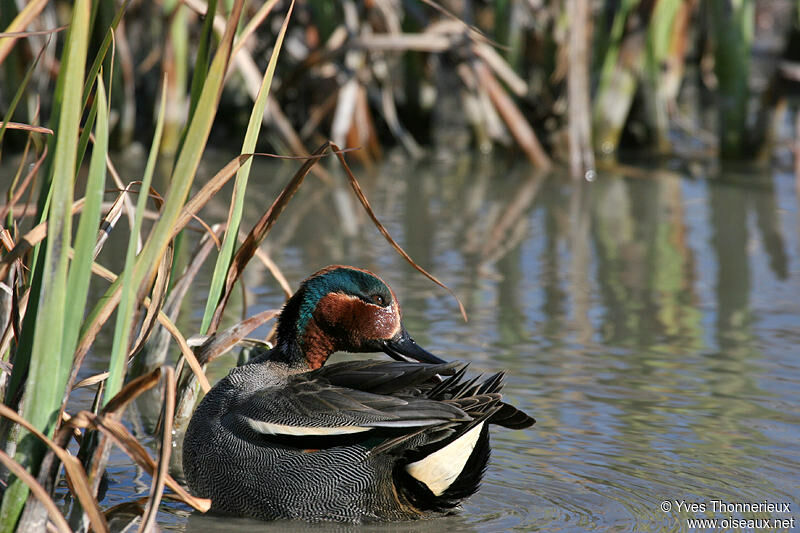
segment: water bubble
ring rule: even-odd
[[[590,169],[586,171],[585,176],[584,176],[586,181],[591,183],[595,181],[597,177],[597,173],[594,169]]]

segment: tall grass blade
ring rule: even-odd
[[[217,258],[204,314],[200,330],[201,334],[206,334],[222,291],[226,274],[232,258],[234,245],[237,241],[238,233],[242,215],[246,189],[252,163],[252,159],[247,159],[237,173],[232,204],[222,247]],[[277,61],[292,12],[294,5],[292,1],[276,41],[250,117],[242,149],[243,154],[252,153],[255,149]]]
[[[62,94],[55,150],[53,159],[52,198],[48,216],[48,233],[44,260],[39,262],[36,268],[40,270],[41,290],[32,297],[40,301],[36,317],[26,316],[25,327],[37,326],[33,334],[24,405],[22,415],[45,434],[52,436],[65,385],[60,378],[72,361],[72,353],[63,351],[63,344],[67,290],[68,251],[72,232],[71,214],[74,174],[81,109],[80,103],[88,45],[90,0],[77,0],[73,8],[72,20],[64,52]],[[14,529],[28,493],[28,487],[18,479],[10,484],[5,493],[0,511],[1,531],[10,531]],[[17,462],[35,472],[43,450],[41,443],[25,432],[17,447]]]
[[[106,177],[106,159],[108,154],[109,134],[108,111],[110,107],[101,73],[97,76],[97,92],[93,104],[93,110],[97,115],[94,147],[92,153],[82,210],[74,245],[74,252],[68,275],[64,335],[62,347],[63,353],[72,355],[75,351],[85,310],[94,259],[98,227],[101,220],[101,213]],[[71,390],[68,384],[72,365],[64,365],[58,378],[60,384],[64,382],[62,408],[66,405]],[[91,517],[92,508],[86,507],[87,503],[81,500],[80,507]],[[91,493],[87,481],[87,490]]]
[[[191,122],[203,90],[208,73],[211,43],[213,36],[213,24],[216,13],[217,4],[217,0],[209,0],[207,4],[207,8],[194,65],[194,73],[192,78],[190,104],[188,117],[188,121]],[[182,146],[185,139],[182,139],[181,146]],[[187,129],[185,134],[189,134]]]
[[[200,96],[197,109],[189,125],[185,141],[175,166],[164,206],[161,215],[137,260],[130,275],[129,291],[123,291],[122,297],[131,298],[132,291],[139,292],[145,282],[152,278],[169,242],[172,238],[172,230],[180,213],[194,178],[213,123],[222,89],[236,28],[243,8],[243,0],[237,0],[230,14],[227,27],[211,66]],[[105,395],[106,401],[119,391],[122,383],[128,347],[128,342],[116,347],[116,338],[127,339],[130,333],[115,332],[115,352],[111,362],[110,374]],[[135,302],[130,299],[126,305],[131,309]],[[119,328],[126,328],[128,324],[120,323]],[[126,310],[120,305],[120,314]]]
[[[185,129],[185,112],[187,101],[186,87],[189,76],[190,51],[189,46],[192,40],[190,36],[190,30],[189,7],[177,0],[169,0],[162,3],[164,12],[169,21],[164,47],[162,67],[162,72],[167,81],[168,86],[167,97],[169,101],[168,108],[170,112],[166,120],[164,136],[161,149],[163,154],[169,154],[173,157],[177,152],[180,141]],[[203,66],[204,73],[207,65]]]
[[[95,98],[92,103],[89,113],[83,126],[83,130],[80,135],[76,160],[76,172],[79,170],[83,162],[85,154],[91,139],[91,131],[94,125],[97,115],[97,107],[99,104],[96,98]],[[98,79],[102,78],[102,73],[98,74]]]
[[[109,26],[90,68],[89,67],[87,79],[88,81],[84,88],[81,110],[85,108],[88,102],[93,84],[100,70],[108,50],[112,43],[114,32],[117,28],[131,0],[124,0],[120,6],[114,18]]]
[[[242,49],[250,35],[254,33],[267,17],[278,2],[278,0],[269,0],[263,4],[248,22],[244,29],[239,34],[236,40],[233,51],[232,56],[235,56]],[[293,10],[294,0],[290,7],[290,11]],[[289,16],[288,14],[287,14],[287,21]]]
[[[108,26],[104,38],[88,71],[87,80],[84,86],[82,105],[81,109],[85,109],[90,97],[95,80],[101,78],[100,70],[102,66],[109,48],[113,42],[114,34],[131,0],[125,0],[117,11],[115,17]],[[95,103],[92,107],[84,125],[84,129],[79,144],[77,163],[78,168],[81,164],[86,150],[88,146],[90,132],[93,128],[96,115]],[[99,3],[94,3],[93,7],[91,28],[95,26],[95,18],[100,5]],[[113,77],[109,74],[109,78]]]
[[[106,159],[109,141],[108,102],[102,76],[98,76],[96,103],[97,113],[95,142],[91,157],[84,201],[74,245],[74,255],[70,268],[68,279],[68,299],[66,309],[63,348],[64,353],[74,354],[86,305],[99,221],[101,217],[101,212],[106,176]],[[70,368],[66,367],[61,370],[64,375],[59,377],[60,382],[66,382]]]
[[[166,81],[162,85],[162,98],[150,152],[146,165],[137,201],[134,220],[129,237],[124,269],[120,277],[121,293],[114,333],[111,358],[109,365],[109,378],[107,382],[106,398],[111,398],[119,389],[123,380],[129,345],[130,327],[138,293],[138,289],[132,278],[136,255],[137,245],[147,204],[148,193],[154,172],[162,136],[166,111]]]
[[[50,124],[55,133],[47,141],[46,153],[53,154],[45,159],[42,174],[43,178],[37,203],[38,223],[44,222],[48,215],[51,200],[54,158],[65,91],[67,68],[60,69],[52,99]],[[14,368],[5,397],[6,404],[13,407],[20,400],[22,387],[29,371],[33,342],[33,337],[36,327],[40,298],[36,296],[29,301],[17,351]],[[34,248],[28,265],[32,273],[30,285],[30,293],[37,296],[43,292],[43,274],[45,269],[39,268],[41,246],[37,245]],[[71,36],[75,32],[74,27],[70,25],[62,53],[62,68],[67,65],[71,41]],[[0,424],[0,442],[6,437]],[[0,519],[4,516],[0,507]],[[88,33],[88,25],[84,30]]]

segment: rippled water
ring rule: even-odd
[[[789,174],[722,174],[699,167],[689,178],[679,170],[628,171],[629,177],[601,171],[595,183],[574,184],[562,176],[537,176],[525,167],[508,167],[496,162],[464,160],[416,165],[385,163],[373,176],[363,170],[358,174],[377,214],[409,253],[454,290],[468,307],[469,323],[461,321],[454,299],[413,271],[385,242],[356,205],[345,184],[329,188],[312,176],[275,226],[266,248],[294,286],[305,276],[330,263],[348,263],[375,271],[396,290],[409,330],[419,343],[446,359],[469,361],[474,372],[508,369],[506,398],[539,420],[532,430],[495,430],[493,456],[482,490],[455,516],[437,520],[362,527],[259,522],[202,516],[175,505],[160,514],[162,527],[186,531],[259,530],[502,531],[506,530],[579,531],[685,531],[687,517],[767,517],[800,519],[799,457],[800,427],[800,234],[793,180]],[[258,163],[247,202],[252,221],[266,208],[297,166]],[[268,273],[254,263],[246,275],[249,313],[281,305],[282,295]],[[114,456],[106,505],[148,493],[123,457]],[[790,503],[791,513],[731,514],[710,512],[711,501]],[[709,512],[681,512],[675,508],[680,501],[706,503]],[[206,289],[197,283],[194,319],[201,317]],[[209,218],[223,219],[228,205],[215,205],[206,213]],[[210,370],[218,378],[229,360]],[[660,502],[668,501],[674,509],[663,513]]]

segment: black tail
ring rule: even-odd
[[[385,442],[376,449],[382,452],[391,450],[398,455],[394,470],[394,481],[398,494],[410,505],[424,512],[449,512],[478,490],[490,457],[489,424],[495,424],[514,429],[523,429],[531,426],[536,422],[533,418],[512,406],[503,402],[501,394],[504,373],[497,373],[484,380],[479,376],[465,381],[466,365],[421,394],[429,399],[452,404],[464,411],[473,419],[468,422],[455,422],[435,427],[421,428],[417,431]]]
[[[499,372],[480,382],[480,375],[466,382],[461,382],[466,371],[468,365],[465,365],[454,374],[437,385],[428,395],[431,399],[456,401],[458,404],[472,397],[493,394],[499,394],[503,386],[504,372]],[[495,405],[497,411],[488,419],[490,423],[513,429],[523,429],[533,426],[536,420],[514,406],[501,401]],[[466,411],[471,412],[467,406],[458,405]]]
[[[394,470],[394,482],[399,494],[411,505],[420,511],[445,513],[455,510],[464,499],[474,494],[478,489],[487,467],[490,455],[490,447],[488,425],[483,424],[475,446],[457,478],[441,494],[436,494],[422,481],[412,476],[407,469],[409,465],[425,457],[420,457],[419,450],[415,453],[410,453],[408,458],[397,463]],[[436,450],[428,451],[428,456],[463,436],[470,429],[474,428],[476,424],[469,424],[465,431],[461,431],[444,441],[444,446],[439,442]]]

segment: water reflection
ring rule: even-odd
[[[665,531],[685,529],[684,515],[659,510],[661,500],[785,501],[800,511],[796,475],[798,463],[800,364],[795,356],[800,339],[797,213],[790,176],[711,177],[699,180],[664,171],[645,179],[605,173],[593,183],[574,184],[564,177],[535,175],[523,166],[504,166],[496,161],[464,159],[449,163],[385,164],[378,175],[358,175],[371,204],[391,233],[419,263],[448,283],[465,302],[471,321],[463,323],[451,298],[419,275],[389,248],[347,191],[344,180],[328,187],[311,176],[275,227],[265,247],[293,284],[318,268],[333,262],[353,264],[379,272],[398,293],[409,330],[421,344],[449,359],[470,361],[475,372],[508,368],[507,392],[512,402],[535,415],[539,423],[529,432],[496,431],[493,458],[483,490],[466,503],[462,514],[445,520],[388,526],[396,531],[440,529],[578,531],[587,529]],[[251,222],[267,207],[295,168],[257,163],[248,202]],[[280,305],[284,296],[266,271],[254,263],[247,271],[249,314]],[[230,520],[192,515],[186,523],[178,511],[165,521],[172,527],[194,531],[230,528]],[[242,523],[242,528],[310,530],[331,525]],[[228,207],[211,206],[205,216],[221,218]],[[195,307],[200,310],[205,287],[197,286]],[[210,370],[218,376],[227,371],[220,365]]]

